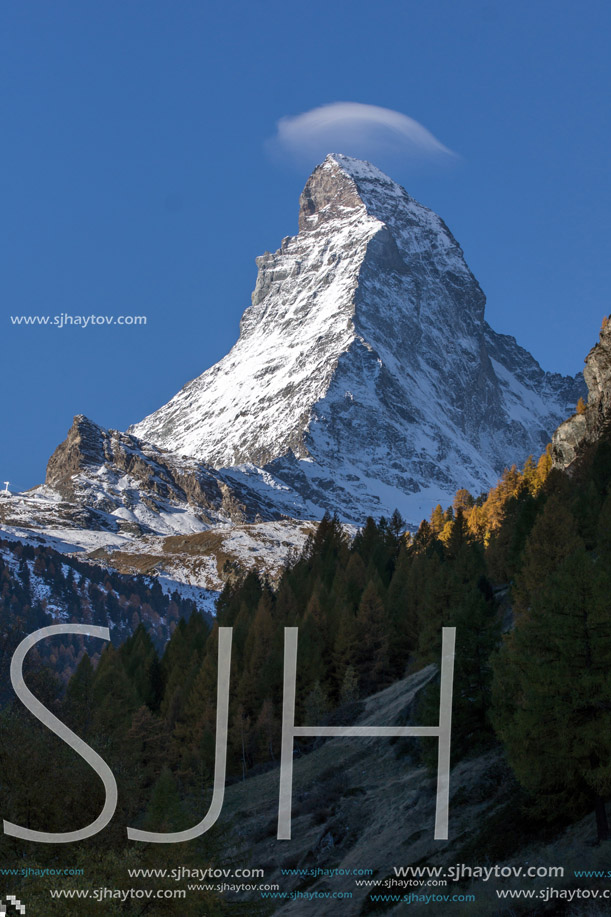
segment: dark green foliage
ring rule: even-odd
[[[30,653],[28,677],[70,725],[104,755],[117,775],[122,807],[116,822],[176,829],[201,805],[202,788],[211,787],[215,753],[218,627],[233,627],[228,758],[229,779],[243,779],[253,768],[271,766],[279,757],[285,626],[299,628],[296,722],[303,724],[337,722],[363,698],[429,663],[438,665],[443,626],[456,626],[452,761],[481,750],[494,741],[491,720],[507,749],[508,759],[524,789],[537,797],[541,811],[575,815],[611,795],[611,676],[611,614],[609,609],[611,550],[611,462],[605,450],[597,450],[588,472],[573,481],[550,469],[549,455],[526,463],[524,470],[509,469],[489,494],[475,500],[463,490],[451,508],[438,507],[413,537],[403,531],[401,517],[367,521],[351,542],[336,517],[324,516],[299,556],[292,558],[273,585],[254,572],[229,580],[218,600],[216,622],[212,628],[191,604],[163,594],[158,584],[135,577],[123,577],[60,558],[48,549],[10,546],[16,561],[10,568],[0,559],[0,662],[6,667],[11,651],[24,634],[54,619],[32,596],[32,581],[43,581],[59,604],[79,621],[112,622],[120,645],[101,648],[82,639],[51,641]],[[0,784],[8,814],[40,811],[41,824],[61,817],[58,809],[26,788],[32,761],[23,762],[23,780],[8,761]],[[412,722],[436,724],[438,716],[438,687],[434,677],[409,714]],[[84,769],[71,792],[84,796],[83,818],[94,818],[100,803],[99,781]],[[20,720],[16,726],[30,755],[46,755],[44,742]],[[179,616],[160,658],[162,629],[152,621]],[[60,784],[73,756],[60,748],[56,777]],[[70,677],[64,694],[47,672],[46,665]],[[494,600],[500,588],[511,600],[511,613]],[[424,759],[434,765],[437,751],[424,748]],[[501,628],[511,629],[498,653]],[[302,752],[316,744],[302,742]]]
[[[530,805],[545,818],[576,817],[589,809],[595,811],[599,840],[608,835],[604,801],[611,797],[611,610],[610,545],[611,501],[606,497],[611,481],[610,448],[602,442],[573,482],[556,471],[547,477],[515,576],[514,597],[515,627],[505,637],[500,651],[494,656],[493,703],[492,718],[517,778],[530,795]]]
[[[611,796],[611,618],[609,607],[611,580],[607,568],[596,561],[570,529],[563,529],[561,536],[566,550],[553,557],[541,553],[546,544],[536,541],[536,526],[529,544],[533,559],[541,556],[539,588],[528,592],[528,607],[523,607],[516,628],[506,638],[494,666],[494,723],[506,746],[509,760],[519,780],[535,796],[537,806],[547,812],[565,811],[577,815],[589,806],[597,811],[599,838],[606,838],[608,830],[600,802]],[[556,507],[549,502],[548,513],[557,515]]]
[[[151,800],[146,812],[143,824],[145,830],[165,833],[183,830],[189,826],[188,819],[181,801],[177,785],[168,767],[164,767],[158,779],[154,785],[151,796]]]
[[[492,676],[491,655],[497,646],[500,636],[500,622],[494,605],[478,587],[462,594],[452,612],[449,625],[456,627],[456,641],[453,689],[452,741],[451,747],[452,765],[466,755],[478,754],[494,741],[490,715]],[[435,679],[423,692],[418,708],[417,722],[426,725],[437,725],[439,718],[439,680]],[[433,770],[437,766],[437,742],[424,739],[422,743],[423,759]]]
[[[65,699],[65,708],[70,720],[72,728],[82,737],[89,735],[92,723],[93,707],[93,688],[94,672],[89,655],[84,653],[76,670],[67,687]]]
[[[164,593],[159,583],[146,577],[122,575],[59,553],[48,547],[26,545],[0,540],[0,703],[8,696],[6,670],[3,665],[23,637],[46,625],[65,622],[93,624],[97,626],[110,626],[112,642],[117,645],[130,638],[141,622],[151,638],[151,645],[160,651],[170,636],[172,618],[190,618],[196,609],[194,603],[175,594],[171,597]],[[51,665],[64,681],[68,680],[75,670],[85,648],[85,638],[64,636],[38,645],[32,653],[36,658]],[[158,702],[162,692],[159,673],[150,673],[155,682]],[[97,657],[100,645],[98,641],[91,652]],[[7,564],[2,555],[12,561]]]
[[[159,707],[163,692],[163,684],[162,671],[159,660],[152,641],[142,622],[133,634],[122,646],[120,651],[124,668],[134,687],[140,701],[156,711]]]

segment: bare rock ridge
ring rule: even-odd
[[[165,405],[129,430],[168,451],[185,455],[231,473],[272,502],[286,515],[315,517],[327,508],[351,522],[399,508],[410,523],[417,523],[436,502],[448,503],[459,486],[478,494],[493,484],[505,465],[542,452],[553,431],[586,391],[581,374],[573,378],[545,372],[513,338],[495,333],[484,320],[485,296],[465,261],[462,250],[441,218],[409,196],[406,191],[371,164],[333,153],[313,171],[300,198],[299,234],[284,239],[278,251],[257,258],[259,272],[250,307],[243,314],[238,341],[226,357],[188,384]]]
[[[45,483],[58,489],[60,493],[71,496],[71,483],[73,476],[87,469],[102,465],[105,460],[104,437],[102,429],[83,415],[76,415],[66,438],[56,449],[50,458],[48,463]]]
[[[313,171],[300,198],[299,233],[283,240],[278,252],[262,254],[253,299],[242,318],[239,340],[225,358],[189,383],[166,405],[125,433],[104,429],[80,414],[49,460],[45,484],[0,502],[0,526],[8,538],[47,544],[62,552],[76,551],[122,571],[158,576],[166,589],[208,601],[236,571],[256,568],[275,577],[291,550],[301,551],[315,521],[328,509],[347,523],[361,524],[367,515],[389,515],[397,507],[412,528],[439,502],[448,505],[460,486],[476,494],[488,489],[505,466],[542,452],[556,426],[573,412],[586,387],[581,374],[572,378],[546,372],[512,337],[495,333],[484,320],[485,297],[445,223],[372,165],[333,154]],[[554,436],[554,458],[558,467],[570,467],[583,447],[609,429],[611,418],[611,333],[607,327],[585,363],[590,396],[586,413],[573,416]]]
[[[156,519],[188,507],[195,518],[205,526],[220,521],[242,522],[276,518],[280,515],[274,508],[248,489],[199,462],[168,453],[131,435],[102,428],[83,415],[77,415],[64,442],[59,445],[48,462],[45,487],[68,502],[84,506],[114,518],[116,522],[130,523],[136,532],[155,531]]]
[[[168,452],[133,435],[102,428],[83,415],[77,415],[65,439],[50,457],[45,484],[0,501],[0,530],[2,538],[44,544],[62,553],[77,554],[121,573],[156,577],[164,591],[198,601],[198,607],[213,609],[216,596],[227,580],[253,567],[272,579],[278,575],[290,550],[301,551],[315,523],[285,517],[264,489],[252,490],[241,476],[214,469],[198,460]]]
[[[591,349],[585,360],[584,376],[588,391],[588,400],[583,413],[575,413],[561,424],[555,432],[552,439],[552,456],[554,467],[570,471],[589,448],[602,440],[611,441],[611,321],[605,320],[601,329],[598,343]]]

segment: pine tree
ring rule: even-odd
[[[467,513],[470,508],[474,505],[474,498],[467,489],[461,488],[456,492],[453,503],[454,512],[462,511],[463,513]]]
[[[602,563],[609,565],[611,562],[611,494],[609,494],[604,501],[599,514],[597,528],[597,550]]]
[[[275,749],[279,744],[280,732],[280,722],[275,718],[274,705],[270,697],[267,697],[264,702],[257,720],[256,727],[256,731],[259,738],[260,748],[262,755],[268,758],[272,761],[276,760]]]
[[[514,587],[515,610],[517,614],[526,613],[539,592],[547,577],[554,573],[563,560],[581,545],[575,519],[562,498],[553,494],[548,500],[534,524],[525,546],[523,563]]]
[[[523,481],[529,493],[534,495],[538,489],[538,485],[537,466],[532,455],[529,455],[523,467],[522,473]]]
[[[463,595],[453,615],[452,623],[456,628],[456,643],[454,677],[453,716],[452,724],[454,752],[458,755],[473,752],[489,743],[492,730],[489,717],[491,704],[492,671],[490,658],[500,639],[500,620],[497,612],[480,588],[473,588]]]
[[[239,760],[242,780],[246,779],[246,773],[252,762],[252,746],[254,738],[251,718],[246,712],[244,706],[241,702],[237,707],[231,721],[228,738],[229,745],[234,760]]]
[[[395,509],[391,517],[389,524],[389,530],[394,537],[398,539],[404,531],[406,524],[398,509]]]
[[[172,727],[181,713],[183,703],[188,696],[200,665],[202,661],[210,629],[200,613],[194,612],[187,621],[181,618],[166,647],[161,663],[161,679],[154,664],[150,673],[154,701],[151,709],[156,709],[158,690],[162,689],[163,693],[159,708]]]
[[[359,699],[358,679],[354,667],[350,665],[346,669],[342,682],[340,692],[340,704],[351,704]]]
[[[356,611],[346,605],[341,611],[338,629],[333,649],[334,672],[343,673],[349,665],[356,669],[358,664],[360,633]]]
[[[385,605],[389,619],[390,633],[390,645],[389,649],[390,665],[393,676],[398,678],[404,675],[410,656],[415,650],[417,643],[417,620],[410,603],[410,570],[412,562],[412,556],[409,547],[403,542],[400,548],[392,579],[386,596]]]
[[[504,638],[503,647],[494,662],[493,721],[518,780],[533,794],[534,804],[544,812],[580,814],[587,807],[595,811],[599,841],[609,836],[604,801],[611,796],[611,612],[609,602],[611,583],[607,569],[595,561],[576,536],[564,524],[561,549],[552,557],[546,540],[532,541],[532,550],[541,554],[539,586],[528,590],[528,610],[518,617],[514,630]],[[562,524],[566,522],[558,508],[552,510]],[[537,565],[532,561],[531,576]]]
[[[81,738],[86,738],[90,731],[92,715],[93,693],[93,683],[94,673],[89,656],[85,653],[82,657],[76,670],[67,686],[65,703],[71,726]]]
[[[110,644],[103,652],[93,679],[93,708],[92,729],[107,737],[115,748],[122,742],[131,722],[131,717],[139,705],[139,697],[124,668],[120,653]]]
[[[125,670],[138,695],[141,702],[153,707],[160,689],[160,684],[153,686],[152,677],[154,672],[156,678],[160,678],[161,674],[157,668],[158,661],[155,649],[151,639],[143,624],[139,623],[136,627],[134,634],[122,646],[120,652]]]
[[[321,686],[320,682],[316,681],[312,689],[307,696],[304,705],[304,724],[308,726],[313,726],[320,725],[329,710],[329,704],[327,696]]]
[[[551,448],[551,444],[548,444],[544,453],[540,457],[537,464],[537,481],[539,487],[543,486],[550,472],[552,467]]]
[[[165,833],[182,830],[188,827],[188,819],[182,805],[176,781],[168,767],[165,767],[155,784],[152,791],[150,803],[147,809],[144,821],[144,830]]]
[[[359,639],[357,650],[357,669],[360,683],[364,692],[369,693],[388,683],[390,678],[389,639],[389,623],[381,593],[381,584],[371,580],[364,590],[357,616],[357,631]]]
[[[441,533],[445,524],[445,519],[443,509],[441,504],[437,504],[431,513],[430,526],[433,532],[438,535]]]
[[[166,723],[162,719],[151,712],[145,705],[134,712],[124,743],[123,760],[128,763],[138,781],[139,791],[146,791],[153,783],[160,773],[169,753],[169,735]]]
[[[239,703],[243,705],[246,714],[256,718],[265,697],[269,695],[273,687],[273,669],[270,665],[275,635],[273,615],[273,597],[270,589],[265,589],[261,596],[244,645],[243,658],[236,654],[236,663],[241,666],[242,672],[236,693]]]

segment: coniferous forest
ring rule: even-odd
[[[442,626],[457,627],[452,740],[452,764],[500,744],[522,794],[537,818],[569,821],[594,813],[599,840],[609,836],[604,802],[611,796],[611,615],[609,606],[611,553],[611,446],[602,441],[571,478],[551,468],[550,453],[507,470],[490,493],[476,497],[462,489],[448,509],[438,506],[413,535],[405,531],[400,515],[367,523],[351,538],[336,518],[324,517],[299,557],[291,557],[276,583],[251,572],[230,579],[221,593],[214,623],[178,596],[165,597],[154,581],[114,574],[56,555],[51,549],[13,546],[13,563],[0,565],[3,685],[0,800],[4,817],[18,824],[59,832],[93,820],[103,805],[102,786],[91,770],[9,696],[7,670],[11,651],[24,634],[59,619],[49,609],[64,601],[68,620],[112,624],[113,642],[105,647],[81,637],[43,643],[29,657],[26,678],[35,694],[109,763],[119,783],[119,808],[104,833],[74,848],[74,861],[87,861],[91,887],[93,867],[101,884],[128,864],[152,863],[154,845],[128,844],[126,825],[158,831],[180,830],[199,821],[208,806],[214,767],[218,626],[233,627],[227,778],[233,783],[278,764],[285,626],[299,627],[297,724],[348,724],[354,721],[363,698],[439,659]],[[213,862],[223,848],[223,831],[217,827],[192,844],[167,846],[167,862]],[[435,725],[439,691],[433,679],[419,696],[414,723]],[[35,856],[22,842],[3,836],[0,857],[6,864]],[[419,739],[420,761],[436,767],[436,743]],[[34,600],[28,570],[49,586],[45,601]],[[228,906],[209,895],[206,913],[214,915]],[[298,754],[306,754],[322,740],[298,740]],[[160,903],[146,913],[170,913],[172,904]],[[47,848],[47,860],[57,860],[57,849]],[[173,632],[166,644],[160,637],[165,627]]]

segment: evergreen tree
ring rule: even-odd
[[[144,830],[164,833],[183,830],[190,825],[181,801],[176,781],[168,767],[164,767],[152,790],[151,799],[144,820]]]
[[[542,585],[549,576],[554,573],[562,561],[582,545],[578,533],[575,519],[562,498],[552,493],[534,524],[525,546],[524,559],[513,591],[515,602],[515,610],[517,614],[526,613],[539,593]]]
[[[340,692],[340,700],[341,704],[351,704],[359,699],[358,679],[354,667],[350,665],[346,669],[342,682]]]
[[[445,519],[443,509],[441,504],[437,504],[431,513],[430,526],[433,532],[438,536],[442,531],[445,524]]]
[[[552,556],[546,537],[532,540],[533,559],[529,562],[529,578],[540,568],[538,589],[528,589],[528,611],[520,615],[512,632],[505,637],[503,647],[494,662],[493,711],[494,726],[505,745],[510,762],[520,782],[533,794],[534,804],[546,812],[579,815],[587,806],[595,811],[599,841],[609,836],[604,802],[611,794],[611,615],[609,600],[611,581],[606,567],[596,563],[566,524],[566,517],[557,506],[553,511],[562,525],[563,541]],[[550,515],[538,535],[545,536]]]
[[[114,748],[120,746],[131,723],[132,716],[139,705],[138,693],[130,681],[123,664],[120,652],[110,645],[103,652],[93,679],[93,707],[92,730],[108,738]]]
[[[304,725],[309,726],[313,726],[320,725],[329,710],[329,704],[327,696],[321,686],[320,682],[316,681],[312,689],[307,696],[304,705]]]
[[[152,708],[156,701],[161,687],[158,683],[153,686],[153,674],[157,681],[162,677],[158,667],[158,661],[155,649],[151,639],[143,624],[139,622],[134,633],[122,646],[120,651],[123,664],[126,672],[141,702]]]
[[[268,696],[263,703],[256,725],[256,731],[259,741],[262,755],[272,761],[276,760],[275,748],[279,746],[280,736],[280,722],[276,717],[272,700]]]
[[[82,657],[76,670],[67,686],[65,704],[71,726],[83,739],[89,734],[91,725],[93,697],[93,685],[94,673],[89,656],[85,653]]]
[[[390,675],[389,641],[390,641],[389,622],[382,597],[381,582],[370,581],[364,590],[357,616],[357,632],[358,636],[357,657],[357,667],[360,677],[359,681],[364,693],[370,693],[389,683]]]
[[[468,490],[463,487],[456,492],[453,502],[453,508],[455,513],[459,511],[459,510],[465,513],[474,506],[474,499]]]

